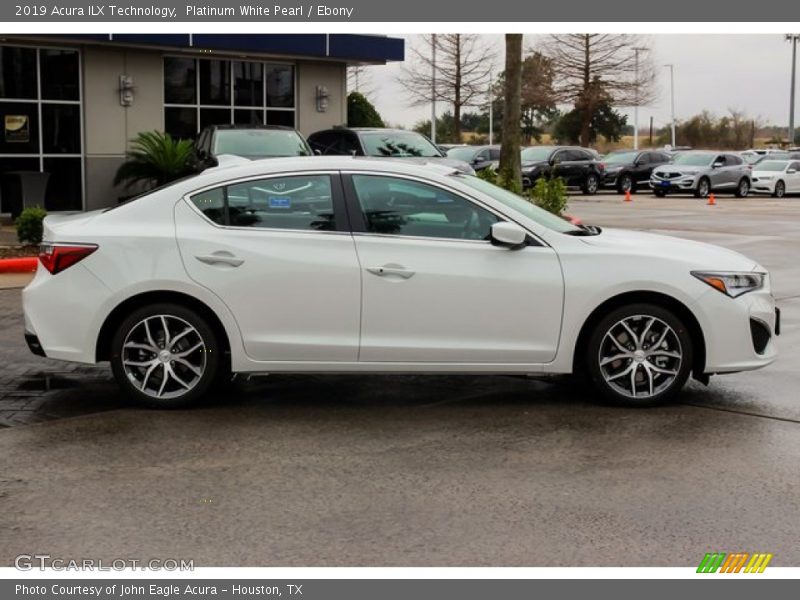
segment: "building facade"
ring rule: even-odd
[[[284,125],[294,127],[306,136],[317,130],[346,123],[346,68],[353,64],[380,64],[404,59],[404,40],[380,36],[337,34],[156,34],[90,35],[0,36],[0,123],[4,127],[0,145],[0,213],[15,213],[23,205],[42,205],[49,211],[91,210],[114,205],[126,192],[113,186],[113,178],[125,155],[129,141],[139,132],[156,130],[191,139],[205,126],[220,123]]]

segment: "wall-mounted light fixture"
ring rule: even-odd
[[[128,75],[119,75],[119,99],[121,106],[127,107],[132,105],[134,100],[134,86],[133,77]]]
[[[318,85],[316,88],[316,108],[318,112],[326,112],[328,108],[329,104],[329,99],[330,95],[327,86]]]

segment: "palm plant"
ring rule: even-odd
[[[191,161],[193,153],[193,148],[191,140],[176,139],[168,134],[155,131],[139,133],[131,142],[126,161],[118,168],[114,180],[114,186],[125,182],[125,188],[129,188],[135,184],[142,184],[146,187],[155,187],[163,185],[192,173]]]

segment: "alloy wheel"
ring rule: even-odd
[[[206,344],[197,329],[183,319],[172,315],[160,314],[147,317],[140,321],[130,329],[123,343],[121,361],[125,374],[136,389],[142,393],[153,398],[164,399],[176,398],[182,396],[195,387],[201,379],[206,369]]]
[[[586,181],[586,193],[591,195],[596,193],[598,188],[598,180],[596,176],[590,175]]]
[[[620,394],[626,397],[636,399],[649,399],[669,388],[678,377],[683,361],[683,352],[678,335],[671,326],[661,319],[650,315],[635,315],[624,318],[612,325],[605,334],[600,345],[598,359],[601,374],[607,384]]]
[[[785,195],[785,184],[781,181],[777,182],[776,184],[774,196],[778,198],[783,198]]]

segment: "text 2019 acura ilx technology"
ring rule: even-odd
[[[765,268],[738,253],[706,244],[639,232],[577,227],[500,188],[446,166],[349,157],[310,157],[229,162],[106,211],[45,218],[45,236],[36,277],[23,292],[27,341],[34,352],[56,359],[89,363],[108,360],[121,387],[142,404],[159,407],[187,406],[201,397],[214,382],[233,373],[280,372],[551,374],[584,373],[602,397],[626,405],[653,405],[675,396],[691,374],[706,382],[709,375],[760,368],[775,360],[779,319]]]

